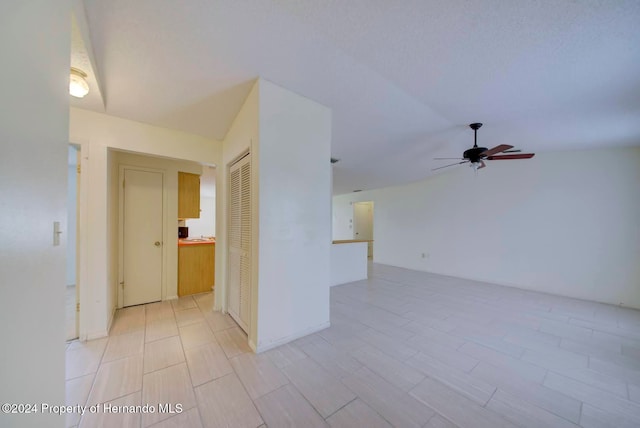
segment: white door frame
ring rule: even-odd
[[[168,218],[167,214],[168,210],[168,206],[166,182],[165,178],[166,170],[162,169],[150,168],[143,167],[125,164],[119,164],[118,195],[119,204],[118,223],[118,281],[116,289],[116,294],[117,308],[124,308],[124,294],[122,285],[124,280],[124,197],[123,186],[125,170],[132,170],[159,173],[162,175],[162,195],[163,199],[162,218],[162,223],[163,227],[162,238],[163,246],[170,242],[167,235]],[[166,273],[167,261],[167,252],[163,247],[162,256],[161,291],[161,300],[165,300],[167,296],[167,277]]]
[[[70,141],[70,144],[79,147],[80,159],[80,179],[78,184],[79,190],[78,211],[77,222],[78,226],[77,233],[77,275],[76,282],[78,303],[80,304],[80,310],[78,313],[78,340],[83,341],[88,340],[87,319],[91,316],[84,308],[89,307],[88,278],[88,232],[88,207],[89,183],[88,176],[89,172],[88,165],[89,141]]]

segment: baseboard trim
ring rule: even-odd
[[[537,288],[534,286],[529,286],[525,284],[519,284],[502,281],[498,281],[488,278],[461,275],[449,272],[443,272],[435,270],[425,269],[419,269],[415,267],[409,267],[396,264],[392,264],[381,262],[379,264],[405,269],[439,275],[460,279],[480,282],[492,285],[496,285],[505,287],[514,288],[523,291],[529,291],[557,297],[564,297],[589,302],[606,304],[614,306],[640,310],[640,306],[633,305],[612,301],[608,301],[571,294],[555,291],[554,292]]]
[[[173,296],[169,296],[164,299],[165,301],[172,300],[177,300],[178,298],[178,296],[176,295],[171,295]]]
[[[321,324],[313,327],[296,332],[293,334],[277,340],[270,342],[266,344],[261,344],[257,346],[250,342],[249,344],[252,349],[257,353],[261,353],[285,344],[302,337],[312,334],[330,327],[330,321]]]
[[[86,339],[87,341],[92,340],[108,337],[108,330],[106,331],[96,332],[88,334],[87,335]]]

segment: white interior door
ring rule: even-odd
[[[163,247],[162,243],[163,227],[163,174],[158,172],[124,169],[123,218],[123,306],[129,306],[153,302],[161,300],[162,294],[162,257]]]
[[[250,320],[251,282],[251,168],[250,155],[247,155],[230,167],[229,176],[229,210],[228,233],[228,312],[247,333]]]
[[[354,239],[358,239],[369,240],[373,239],[373,207],[371,202],[358,202],[354,204]]]

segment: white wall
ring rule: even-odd
[[[368,278],[368,244],[365,242],[352,243],[332,244],[331,249],[331,286],[335,286]]]
[[[81,206],[80,221],[81,225],[80,276],[80,336],[82,340],[105,336],[110,324],[114,306],[112,301],[113,285],[117,278],[113,276],[113,250],[112,229],[114,224],[107,209],[111,196],[108,191],[113,171],[108,163],[108,150],[113,149],[215,165],[220,163],[222,158],[222,144],[217,141],[194,135],[75,108],[70,108],[70,142],[81,145],[82,166],[81,187],[86,181],[87,193],[81,192]]]
[[[259,85],[259,185],[259,262],[257,351],[264,350],[328,326],[329,322],[329,301],[331,226],[331,168],[330,164],[331,126],[331,112],[329,108],[261,79]]]
[[[640,147],[618,149],[541,153],[528,161],[492,162],[475,176],[469,168],[460,167],[426,180],[406,185],[334,197],[334,236],[344,233],[349,203],[358,200],[374,200],[375,262],[507,285],[573,297],[640,308],[640,167]]]
[[[2,340],[0,379],[0,403],[64,403],[65,372],[64,353],[65,346],[64,299],[65,284],[68,120],[68,87],[70,48],[70,3],[66,1],[33,0],[29,1],[3,1],[0,5],[0,48],[3,66],[0,70],[0,144],[2,151],[0,158],[0,281],[0,336]],[[64,427],[64,416],[44,413],[25,415],[0,413],[0,427]],[[61,222],[61,246],[52,246],[53,221]]]

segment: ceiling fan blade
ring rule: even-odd
[[[518,153],[522,151],[519,149],[508,149],[510,150],[505,150],[501,153]]]
[[[456,163],[448,165],[447,165],[440,167],[432,169],[432,171],[438,170],[441,169],[448,167],[457,165],[465,163],[469,162],[468,161],[465,161]]]
[[[533,157],[536,155],[533,153],[526,153],[522,154],[510,154],[494,156],[489,156],[485,159],[490,160],[505,160],[524,159],[528,159]]]
[[[481,160],[480,162],[480,166],[476,169],[481,169],[487,166],[486,165],[484,162],[484,161]]]
[[[456,158],[432,158],[435,160],[464,160],[464,158],[459,158],[460,157]]]
[[[481,153],[480,155],[484,157],[492,156],[493,155],[513,148],[513,146],[503,144],[487,150]]]

